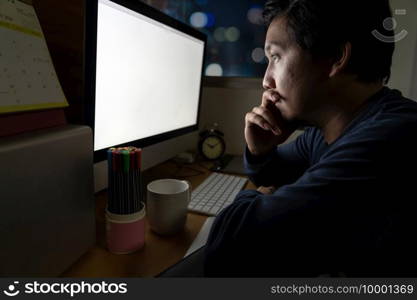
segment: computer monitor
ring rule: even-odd
[[[88,0],[86,4],[85,59],[85,88],[87,108],[87,117],[94,133],[94,161],[98,162],[106,159],[106,152],[109,147],[130,145],[140,147],[144,147],[197,130],[198,126],[206,35],[193,28],[170,17],[138,0]]]

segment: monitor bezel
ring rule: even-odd
[[[142,2],[137,0],[108,0],[153,19],[165,25],[185,33],[202,41],[204,45],[202,67],[197,113],[197,123],[193,125],[163,133],[117,145],[111,145],[115,147],[132,146],[142,148],[198,130],[198,125],[200,121],[200,114],[202,93],[203,75],[205,60],[207,37],[204,33],[197,30],[192,27],[177,20]],[[84,58],[84,90],[85,118],[87,123],[93,131],[93,146],[94,144],[95,106],[96,68],[97,34],[98,6],[99,0],[90,0],[85,2],[85,8],[84,49],[85,53]],[[94,150],[94,163],[99,162],[107,159],[107,148],[99,150]]]

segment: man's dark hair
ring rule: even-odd
[[[267,0],[263,15],[267,27],[277,17],[286,17],[288,28],[299,45],[304,49],[308,51],[315,57],[338,57],[343,46],[346,42],[350,42],[352,46],[352,53],[346,71],[357,75],[358,80],[364,82],[377,82],[383,80],[385,84],[389,80],[393,54],[395,46],[394,42],[384,42],[376,38],[372,32],[376,30],[383,35],[393,38],[394,34],[393,30],[386,30],[384,25],[391,20],[392,14],[388,0]]]

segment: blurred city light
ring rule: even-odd
[[[206,68],[205,73],[206,76],[222,76],[223,74],[223,70],[220,64],[215,63],[211,63],[213,64],[209,64]]]
[[[264,27],[262,13],[265,0],[230,0],[226,1],[216,0],[151,0],[146,2],[182,22],[186,23],[207,35],[207,48],[205,60],[204,71],[205,75],[212,76],[241,76],[260,77],[264,76],[266,59],[262,48],[265,41],[266,28]]]
[[[240,32],[238,28],[234,27],[230,27],[228,28],[227,28],[224,34],[227,41],[232,42],[234,42],[238,40],[240,36]]]
[[[210,27],[214,26],[215,22],[215,16],[211,13],[206,13],[207,18],[207,22],[206,27]]]
[[[208,20],[207,15],[203,12],[194,12],[190,17],[190,24],[195,27],[198,28],[202,28],[206,26],[208,22]]]
[[[254,6],[248,10],[247,17],[248,19],[252,24],[261,25],[263,24],[263,20],[262,13],[263,12],[262,8],[258,6]]]
[[[263,62],[265,57],[264,51],[265,50],[259,47],[253,50],[251,56],[254,62],[255,61],[257,63],[261,63]]]

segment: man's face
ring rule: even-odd
[[[311,54],[300,47],[297,43],[290,30],[284,17],[280,17],[275,19],[268,28],[265,45],[265,50],[269,63],[263,81],[263,88],[272,90],[280,96],[280,100],[276,104],[284,119],[290,122],[313,123],[318,117],[323,98],[320,92],[324,87],[323,83],[326,79],[326,68],[313,61]]]

